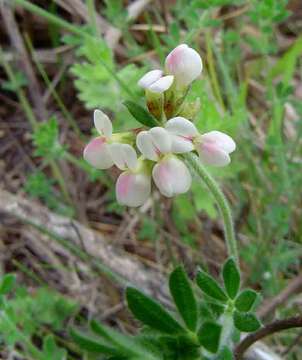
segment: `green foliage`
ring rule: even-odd
[[[54,191],[53,186],[55,182],[51,177],[47,177],[42,171],[36,171],[38,172],[31,173],[28,177],[24,186],[24,190],[32,197],[38,198],[44,202],[50,209],[55,211],[65,216],[73,216],[74,212],[72,208],[62,203],[61,199]]]
[[[148,111],[138,104],[130,100],[124,102],[124,104],[127,108],[133,117],[141,124],[151,128],[158,125],[157,121]]]
[[[100,108],[110,110],[115,113],[115,130],[124,130],[137,126],[137,124],[127,112],[122,102],[125,98],[129,100],[132,98],[122,85],[116,81],[118,80],[112,76],[113,73],[124,84],[127,89],[135,89],[134,94],[138,94],[140,90],[136,84],[143,73],[144,69],[138,68],[133,64],[129,64],[121,69],[117,69],[114,60],[112,52],[104,40],[93,38],[81,38],[73,36],[67,36],[63,38],[66,43],[78,46],[76,53],[78,61],[71,67],[70,71],[75,77],[74,84],[78,91],[78,97],[88,109]]]
[[[198,333],[198,336],[200,344],[207,350],[213,353],[216,353],[218,349],[219,345],[221,332],[222,330],[222,326],[216,323],[212,322],[205,322],[201,327]]]
[[[71,317],[75,312],[77,308],[76,304],[51,290],[45,288],[41,288],[34,294],[29,294],[25,288],[16,285],[15,275],[11,274],[7,274],[2,279],[0,285],[1,306],[0,307],[0,342],[11,349],[21,346],[25,353],[31,354],[35,359],[42,360],[65,360],[67,357],[67,351],[58,347],[52,335],[43,336],[44,331],[40,329],[47,329],[54,332],[62,329],[67,319]],[[33,339],[39,339],[43,343],[41,351],[38,348]],[[13,293],[14,287],[17,290]]]
[[[138,290],[134,288],[129,287],[126,291],[126,295],[128,307],[136,318],[146,325],[151,327],[159,331],[166,333],[176,334],[182,332],[182,328],[180,324],[158,303],[148,296],[144,294]]]
[[[169,280],[169,286],[171,294],[179,312],[182,318],[187,326],[190,330],[195,331],[197,324],[198,317],[197,316],[197,303],[189,280],[185,271],[182,266],[178,266],[171,274]]]
[[[116,356],[117,359],[135,359],[144,358],[148,359],[169,360],[183,359],[188,360],[196,360],[205,355],[207,360],[209,352],[213,354],[212,359],[233,359],[231,349],[225,347],[225,342],[230,343],[240,339],[240,331],[249,332],[257,330],[261,324],[253,312],[240,312],[235,309],[236,301],[242,305],[250,308],[250,298],[247,299],[248,304],[244,304],[243,291],[237,295],[240,282],[240,274],[234,259],[229,258],[222,269],[226,290],[223,289],[213,277],[203,271],[199,271],[196,278],[197,283],[205,294],[203,298],[196,300],[194,288],[183,267],[179,266],[172,272],[169,278],[169,288],[176,307],[186,327],[180,324],[175,313],[167,310],[159,303],[135,288],[130,287],[126,289],[127,306],[132,313],[144,326],[138,335],[132,336],[121,334],[93,320],[89,323],[93,334],[84,334],[74,329],[70,332],[78,345],[83,349],[89,352]],[[221,335],[225,326],[230,335],[222,344]],[[235,281],[236,285],[231,285],[230,281]],[[238,332],[237,338],[231,335]]]
[[[223,272],[222,272],[224,283],[225,288],[228,295],[231,299],[235,298],[238,292],[240,285],[240,274],[234,259],[230,258],[226,262],[223,267]]]
[[[210,297],[219,301],[226,302],[227,300],[227,296],[222,288],[214,278],[202,270],[199,270],[197,276],[196,280],[198,285],[204,293]]]
[[[235,311],[234,316],[234,324],[238,330],[242,331],[243,332],[253,332],[257,330],[261,327],[261,323],[260,322],[254,314],[250,313],[244,313],[237,311]]]
[[[5,81],[1,83],[1,87],[3,90],[7,90],[13,92],[17,92],[18,89],[28,85],[28,82],[26,77],[23,72],[19,71],[16,71],[15,74],[14,81]]]
[[[57,159],[63,156],[65,151],[64,147],[60,144],[59,139],[59,129],[57,120],[55,117],[51,117],[49,120],[38,125],[33,134],[33,143],[35,147],[34,155],[38,157],[42,157],[45,162],[51,161],[52,160]]]
[[[235,304],[236,309],[240,311],[241,312],[249,312],[252,308],[256,301],[258,296],[258,293],[251,289],[246,289],[242,291],[237,298]]]

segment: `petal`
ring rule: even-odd
[[[167,57],[165,64],[168,73],[174,75],[177,81],[180,85],[187,86],[201,74],[202,68],[202,61],[200,55],[193,49],[184,44],[177,46]]]
[[[202,162],[206,164],[220,167],[225,166],[229,164],[231,160],[230,157],[227,152],[220,148],[212,144],[208,143],[200,143],[200,144],[196,146],[197,151]]]
[[[148,131],[141,131],[137,136],[136,140],[136,144],[138,148],[145,158],[150,160],[157,161],[159,157],[160,154],[156,149],[153,143],[152,142],[152,138],[149,133]]]
[[[201,135],[201,137],[200,138],[202,142],[206,142],[209,143],[214,144],[226,152],[229,153],[233,152],[236,148],[236,144],[232,138],[226,134],[219,131],[212,131]]]
[[[143,205],[149,197],[151,192],[151,177],[145,174],[141,173],[134,173],[127,171],[121,174],[118,179],[116,185],[116,192],[117,200],[120,204],[135,207]]]
[[[182,117],[176,117],[171,119],[166,123],[165,127],[167,131],[171,134],[172,142],[172,153],[183,153],[193,151],[194,147],[192,140],[199,134],[194,124],[190,121]]]
[[[184,193],[188,191],[191,185],[192,180],[191,175],[188,169],[184,163],[175,156],[169,156],[158,163],[154,167],[152,173],[153,179],[155,183],[160,191],[164,196],[171,197],[178,194]]]
[[[110,138],[112,134],[112,123],[109,118],[105,113],[98,109],[94,111],[94,123],[95,127],[100,134],[105,136],[106,138]]]
[[[160,155],[167,153],[171,151],[171,139],[168,132],[164,128],[158,127],[154,127],[148,131],[144,131],[140,132],[137,136],[136,143],[138,148],[144,156],[146,158],[150,160],[157,161]]]
[[[133,147],[128,144],[116,143],[114,143],[109,145],[109,149],[112,159],[114,163],[119,169],[124,170],[128,169],[135,170],[137,166],[137,156],[136,152]]]
[[[153,70],[148,72],[138,81],[138,85],[143,88],[145,89],[149,88],[151,84],[152,84],[161,78],[163,73],[161,70]]]
[[[83,155],[84,159],[94,167],[98,169],[106,169],[110,168],[114,164],[110,154],[109,152],[108,145],[105,138],[103,137],[99,137],[92,139],[86,146],[83,153]]]
[[[173,82],[175,76],[169,75],[162,77],[149,86],[148,89],[149,90],[156,93],[162,93],[170,88]]]

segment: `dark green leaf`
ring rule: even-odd
[[[224,291],[214,278],[205,272],[201,270],[199,270],[196,281],[198,285],[204,293],[213,298],[220,301],[225,302],[226,302],[228,298],[227,297]]]
[[[127,108],[131,114],[137,121],[146,126],[151,128],[152,127],[158,126],[158,123],[156,119],[144,108],[138,104],[132,101],[128,100],[124,102],[124,104]]]
[[[238,310],[242,312],[249,312],[253,306],[258,296],[258,293],[255,291],[251,289],[245,289],[247,290],[243,290],[238,296],[235,302],[235,306],[237,309]]]
[[[191,286],[190,281],[185,271],[181,265],[172,272],[169,279],[169,283],[170,291],[179,312],[188,328],[193,331],[195,331],[197,323],[197,305],[195,297]]]
[[[200,344],[207,350],[213,353],[216,353],[219,347],[219,344],[222,327],[218,324],[213,322],[205,322],[201,327],[198,333],[198,336]]]
[[[240,284],[240,273],[234,259],[230,258],[225,263],[223,267],[223,271],[222,271],[225,288],[228,295],[231,299],[235,298],[239,290]]]
[[[77,331],[78,330],[71,329],[70,331],[70,335],[79,346],[82,349],[86,351],[97,353],[101,353],[109,355],[117,355],[118,353],[116,350],[101,342]]]
[[[13,274],[8,274],[3,277],[3,278],[0,285],[0,294],[3,295],[4,295],[10,292],[14,286],[16,281],[16,276]]]
[[[134,288],[128,287],[126,290],[126,295],[129,309],[138,320],[147,325],[153,328],[166,333],[173,334],[177,333],[184,332],[184,330],[180,324],[158,303],[148,296]]]
[[[236,310],[233,316],[235,327],[239,330],[245,332],[253,332],[257,330],[261,327],[261,323],[260,322],[254,314],[250,313],[244,313],[237,311]]]

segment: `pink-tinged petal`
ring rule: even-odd
[[[232,152],[236,149],[236,145],[233,139],[228,135],[219,131],[212,131],[201,135],[200,139],[203,143],[207,143],[216,145],[218,147],[223,150],[227,153],[231,153]]]
[[[196,147],[196,149],[202,162],[208,165],[210,165],[220,167],[225,166],[229,164],[231,160],[230,157],[227,152],[213,144],[208,142],[203,142],[205,143],[199,143]]]
[[[173,82],[175,76],[169,75],[166,76],[162,77],[158,80],[151,84],[148,88],[151,92],[160,93],[162,93],[170,88]]]
[[[105,113],[98,109],[94,111],[94,123],[95,127],[99,133],[107,138],[110,138],[112,134],[112,123],[109,118]]]
[[[122,170],[131,169],[131,170],[135,170],[137,166],[137,156],[136,152],[133,147],[128,144],[118,143],[113,143],[108,146],[113,161],[116,166]]]
[[[92,139],[86,146],[83,153],[83,155],[84,159],[94,167],[98,169],[106,169],[110,168],[114,164],[109,151],[108,148],[108,144],[106,143],[106,139],[103,137],[99,137]]]
[[[166,197],[170,197],[187,192],[190,188],[192,180],[191,175],[189,171],[184,162],[180,160],[174,156],[170,156],[165,158],[155,165],[152,172],[153,179],[160,192]]]
[[[176,117],[171,119],[166,123],[165,127],[167,131],[171,134],[172,142],[172,153],[184,153],[192,151],[194,147],[192,140],[199,134],[194,124],[190,121],[182,117]]]
[[[187,86],[193,81],[201,74],[202,68],[202,61],[200,56],[194,49],[190,48],[185,44],[181,44],[169,53],[166,59],[165,65],[168,73],[175,76],[175,79],[177,83],[183,86]]]
[[[146,158],[150,160],[157,161],[161,154],[165,154],[171,151],[171,139],[168,132],[163,128],[159,127],[155,127],[147,131],[142,131],[137,135],[136,142],[137,147],[144,156]]]
[[[150,134],[152,140],[151,140],[156,149],[161,153],[159,154],[166,154],[170,152],[171,152],[171,139],[170,135],[167,131],[167,130],[161,127],[154,127],[149,130],[149,134]]]
[[[135,173],[127,171],[120,175],[117,181],[116,186],[116,192],[117,200],[120,204],[132,207],[137,207],[142,205],[146,202],[150,195],[151,191],[151,177],[145,174],[141,173]]]
[[[152,84],[161,78],[163,73],[161,70],[153,70],[148,72],[138,81],[138,85],[143,88],[145,89],[149,88],[151,84]]]

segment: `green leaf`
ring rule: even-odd
[[[232,351],[227,347],[223,347],[223,349],[218,353],[217,358],[214,359],[216,360],[232,360],[234,359]]]
[[[128,100],[124,102],[124,104],[135,119],[142,124],[146,126],[151,128],[152,127],[158,126],[158,123],[156,119],[144,108],[138,104],[130,100]]]
[[[147,360],[155,360],[154,356],[148,352],[148,350],[141,346],[135,337],[125,335],[110,328],[94,320],[93,319],[90,323],[91,330],[96,334],[101,336],[116,348],[120,349],[123,354],[133,357],[133,356],[146,359]]]
[[[180,333],[185,331],[179,323],[158,303],[148,296],[134,288],[128,287],[126,290],[126,296],[129,308],[135,317],[143,323],[155,329],[166,333],[173,334]]]
[[[216,323],[212,322],[205,322],[201,327],[198,333],[198,336],[200,344],[207,350],[213,353],[216,353],[219,347],[220,337],[222,329],[222,326]]]
[[[170,276],[169,283],[170,291],[179,312],[188,328],[193,331],[195,331],[197,323],[198,312],[197,307],[197,303],[191,286],[190,281],[185,271],[181,265],[172,272]]]
[[[70,334],[74,341],[78,344],[80,348],[86,351],[96,353],[102,353],[108,355],[118,355],[118,351],[117,351],[113,348],[112,348],[107,345],[102,343],[98,340],[92,338],[74,329],[70,329]]]
[[[250,313],[244,313],[237,311],[236,310],[233,316],[234,324],[237,329],[244,332],[253,332],[257,330],[261,327],[261,323],[260,322],[254,314]]]
[[[223,267],[223,271],[222,271],[225,288],[228,295],[231,299],[235,298],[239,290],[240,284],[240,273],[236,264],[236,263],[233,258],[229,258],[225,263]]]
[[[8,274],[3,277],[3,278],[0,285],[0,294],[3,295],[4,295],[10,292],[14,286],[16,281],[16,276],[13,274]]]
[[[255,303],[258,296],[258,293],[255,291],[251,289],[245,289],[247,290],[243,290],[238,296],[235,302],[235,305],[236,309],[242,312],[249,312]]]
[[[213,298],[220,301],[225,302],[226,302],[228,298],[227,297],[224,291],[214,278],[205,272],[199,269],[196,280],[198,285],[204,293]]]

